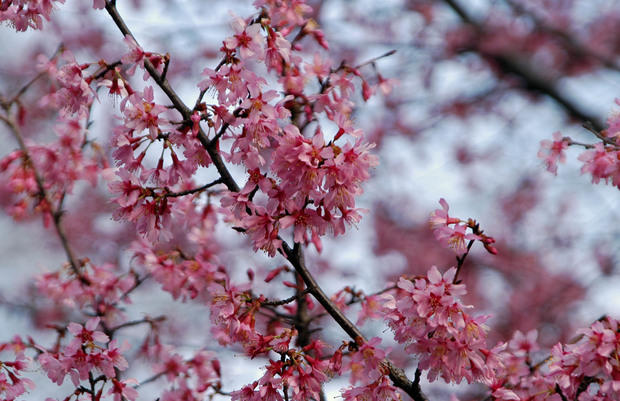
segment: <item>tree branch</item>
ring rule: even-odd
[[[302,250],[300,246],[296,246],[292,248],[285,242],[283,242],[283,253],[304,281],[309,291],[343,330],[354,340],[360,339],[366,342],[367,341],[361,332],[342,312],[323,291],[307,268],[305,262]],[[412,382],[406,375],[403,370],[399,368],[386,358],[382,362],[385,367],[389,370],[389,376],[395,386],[403,390],[416,401],[428,401],[419,384],[420,372],[416,371],[416,379]]]
[[[581,122],[590,122],[598,132],[604,130],[604,125],[597,116],[592,115],[583,110],[568,98],[560,93],[558,91],[552,80],[535,71],[527,61],[510,53],[509,51],[493,53],[486,52],[480,49],[474,49],[483,57],[488,58],[495,62],[503,72],[520,78],[524,84],[524,89],[543,94],[549,97],[562,107],[564,108],[568,115]],[[460,18],[464,23],[473,27],[478,36],[490,35],[492,33],[487,32],[484,26],[469,15],[465,9],[455,0],[444,0]]]
[[[193,110],[188,107],[179,97],[163,74],[160,74],[150,60],[145,57],[144,64],[145,68],[153,79],[166,95],[172,103],[174,107],[182,116],[185,121],[191,121]],[[217,148],[217,143],[211,142],[206,134],[200,126],[197,137],[209,155],[213,163],[221,177],[222,181],[231,192],[239,192],[239,187],[226,166]],[[123,35],[131,37],[136,43],[138,43],[134,36],[131,32],[118,12],[115,2],[108,2],[105,7],[108,12]]]
[[[338,309],[324,292],[306,267],[301,246],[297,245],[293,248],[283,241],[283,253],[301,277],[308,290],[328,312],[336,322],[353,339],[361,339],[365,341],[364,337],[357,327]],[[198,139],[207,151],[220,175],[223,183],[233,192],[239,192],[239,187],[225,165],[217,148],[217,142],[209,140],[203,129],[199,127]],[[193,111],[186,106],[170,85],[166,78],[162,76],[148,59],[144,59],[144,65],[146,70],[171,101],[175,108],[183,117],[184,121],[190,121]],[[387,359],[382,362],[390,372],[389,376],[397,387],[401,388],[416,401],[428,401],[420,389],[419,380],[412,382],[408,379],[403,370],[397,367]],[[123,35],[128,36],[137,41],[116,9],[115,2],[106,2],[106,9]]]

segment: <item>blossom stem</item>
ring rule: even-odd
[[[588,122],[582,124],[582,127],[594,134],[595,136],[603,142],[608,145],[610,145],[617,149],[618,149],[619,145],[617,142],[610,138],[606,136],[598,130],[596,128],[592,123]],[[591,145],[591,147],[595,147],[593,146]],[[588,148],[587,145],[586,148]]]
[[[457,267],[455,275],[453,282],[453,284],[458,284],[458,277],[465,260],[469,253],[469,252],[475,241],[476,240],[470,240],[467,246],[467,250],[463,255],[459,256],[456,257],[457,261]]]

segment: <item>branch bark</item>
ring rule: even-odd
[[[357,326],[351,322],[324,292],[306,266],[303,253],[300,246],[296,246],[292,248],[285,242],[283,242],[283,250],[284,254],[304,281],[308,290],[323,307],[327,312],[353,340],[360,339],[367,341]],[[417,369],[414,381],[409,380],[404,371],[393,364],[390,360],[386,358],[382,361],[384,365],[389,371],[389,376],[395,386],[400,388],[408,394],[414,401],[428,401],[428,399],[422,391],[420,385],[420,380],[421,372]]]

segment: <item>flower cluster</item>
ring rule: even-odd
[[[43,18],[49,22],[56,3],[64,3],[66,0],[14,0],[9,2],[2,2],[0,9],[0,22],[8,21],[17,31],[25,31],[29,28],[36,29],[43,29]]]
[[[553,141],[547,140],[541,141],[541,149],[538,154],[539,157],[544,158],[550,172],[557,174],[557,161],[564,163],[565,159],[564,150],[571,146],[580,146],[587,149],[577,157],[583,164],[581,170],[582,174],[590,174],[592,178],[592,183],[597,184],[603,182],[620,188],[620,112],[613,112],[607,120],[608,128],[599,133],[591,129],[600,141],[594,144],[585,144],[573,141],[567,137],[562,137],[558,131],[553,134]],[[616,98],[616,104],[620,106],[620,100]]]
[[[557,344],[551,350],[552,359],[549,375],[555,380],[565,398],[588,401],[613,400],[620,392],[620,327],[618,321],[609,317],[605,317],[587,328],[579,331],[579,341],[567,345]]]
[[[202,74],[207,78],[198,85],[203,92],[213,91],[219,104],[206,107],[201,114],[215,134],[214,138],[230,139],[231,143],[226,155],[227,161],[245,166],[249,177],[240,192],[230,192],[222,200],[222,205],[231,209],[236,224],[252,236],[255,249],[262,249],[272,256],[281,248],[280,229],[292,228],[295,242],[314,243],[320,249],[320,237],[329,232],[339,235],[361,219],[360,210],[355,207],[355,197],[362,193],[361,184],[369,178],[369,169],[377,165],[377,159],[368,152],[373,148],[361,139],[362,132],[354,128],[349,116],[354,85],[352,79],[363,76],[356,68],[344,66],[334,70],[316,54],[313,63],[303,63],[303,59],[294,52],[295,46],[286,38],[294,27],[302,27],[301,35],[295,36],[294,41],[308,34],[326,46],[322,34],[303,14],[307,6],[302,3],[293,6],[278,2],[264,2],[269,19],[246,21],[236,17],[232,25],[234,35],[226,39],[222,48],[225,62],[216,70],[206,68]],[[264,89],[268,81],[252,72],[252,63],[266,63],[269,69],[276,74],[285,96],[278,101],[276,91]],[[327,139],[318,121],[321,113],[337,127],[332,140]],[[317,76],[319,87],[313,88],[306,75]],[[344,134],[354,139],[346,142]]]
[[[398,284],[399,292],[396,296],[385,294],[384,314],[385,319],[394,332],[395,338],[399,343],[405,344],[406,351],[419,357],[419,370],[428,370],[428,380],[433,381],[441,377],[447,382],[459,383],[464,379],[468,382],[493,381],[498,363],[492,356],[496,353],[486,349],[486,336],[487,328],[484,324],[488,316],[472,316],[465,311],[470,307],[463,306],[458,298],[466,292],[464,284],[453,284],[456,268],[451,268],[443,276],[434,265],[428,272],[428,278],[418,279],[414,282],[401,278]]]
[[[260,18],[245,20],[235,16],[231,25],[233,35],[225,39],[222,46],[223,60],[216,69],[204,68],[204,80],[197,84],[203,93],[190,115],[174,119],[165,116],[166,107],[155,102],[153,88],[148,86],[141,92],[132,90],[118,68],[110,68],[100,85],[108,88],[111,94],[121,96],[122,123],[114,129],[113,144],[119,179],[109,184],[118,207],[115,219],[133,221],[141,234],[151,241],[171,237],[172,213],[178,195],[193,192],[192,179],[199,167],[210,167],[213,148],[229,162],[244,166],[250,176],[242,189],[228,192],[222,197],[222,205],[232,212],[231,220],[251,236],[256,250],[262,249],[272,256],[281,248],[280,230],[290,229],[296,242],[313,243],[320,249],[320,237],[329,232],[339,235],[361,219],[361,210],[355,206],[355,198],[362,193],[361,184],[370,178],[369,169],[377,165],[377,158],[369,153],[373,145],[363,142],[361,130],[355,129],[350,118],[355,77],[361,79],[366,96],[371,89],[358,69],[343,64],[335,70],[317,54],[313,63],[304,63],[294,42],[308,35],[327,49],[323,35],[312,20],[303,14],[310,9],[302,2],[291,4],[266,1]],[[132,75],[136,65],[144,69],[146,59],[164,75],[168,58],[143,51],[131,36],[124,39],[131,51],[120,59],[132,67],[127,74]],[[276,77],[285,95],[280,99],[276,90],[267,90],[267,80],[254,72],[257,64],[265,64]],[[327,140],[319,122],[322,114],[336,129],[331,140]],[[200,100],[209,91],[217,101],[214,105]],[[159,159],[153,164],[148,156],[159,149]],[[317,77],[318,85],[308,82],[306,75]],[[236,186],[227,182],[229,190]]]
[[[368,399],[375,400],[400,400],[401,396],[397,388],[392,385],[389,379],[389,371],[384,365],[384,361],[391,349],[383,350],[377,346],[383,341],[379,337],[374,337],[366,342],[357,341],[362,344],[350,344],[349,348],[351,355],[349,363],[343,367],[342,372],[350,371],[350,382],[352,386],[341,389],[342,397],[348,401],[359,401]]]
[[[558,343],[552,347],[550,356],[545,358],[537,342],[538,333],[534,329],[525,334],[517,331],[509,343],[503,345],[498,354],[501,364],[493,381],[488,383],[492,396],[498,400],[517,400],[526,399],[536,401],[552,400],[559,401],[570,399],[589,401],[610,401],[615,400],[620,389],[620,366],[618,362],[618,354],[620,350],[620,333],[618,321],[606,315],[588,328],[578,330],[578,336],[567,344]]]
[[[94,91],[89,86],[91,79],[82,73],[90,65],[78,65],[72,53],[66,50],[52,60],[41,60],[40,69],[51,82],[52,88],[50,94],[43,97],[39,102],[40,106],[60,111],[53,129],[56,138],[54,142],[43,144],[21,138],[20,149],[12,152],[0,161],[0,172],[5,172],[8,179],[6,186],[17,198],[9,213],[16,219],[28,218],[32,213],[43,214],[47,226],[51,222],[52,216],[59,207],[66,195],[73,193],[75,181],[86,180],[95,186],[99,169],[108,167],[97,145],[87,140],[86,120],[89,114],[89,108],[95,97]],[[13,127],[17,136],[21,136],[17,125]],[[91,155],[86,151],[92,149]]]
[[[119,305],[119,301],[128,302],[128,294],[136,285],[136,276],[132,274],[118,274],[116,266],[108,264],[94,265],[86,260],[78,275],[71,266],[67,265],[57,271],[43,274],[38,277],[35,285],[39,294],[55,304],[55,308],[80,309],[90,307],[102,317],[106,323],[118,323],[126,319]]]
[[[83,326],[73,322],[68,325],[68,331],[73,337],[70,343],[55,351],[49,351],[39,346],[43,353],[39,357],[39,362],[48,376],[54,383],[61,385],[68,374],[75,387],[79,388],[80,382],[87,381],[96,382],[100,380],[116,379],[115,369],[122,371],[128,368],[128,364],[123,355],[125,351],[129,349],[129,343],[125,342],[119,345],[117,340],[110,341],[108,336],[102,332],[96,330],[100,322],[99,318],[92,318]],[[126,386],[127,382],[116,382],[110,389],[108,394],[117,394],[132,401],[136,399],[138,394],[134,388]]]
[[[323,359],[323,349],[327,347],[322,341],[316,340],[301,349],[289,348],[290,336],[291,332],[284,332],[282,336],[273,336],[268,340],[273,344],[269,347],[281,356],[280,360],[270,360],[265,369],[265,374],[258,380],[238,390],[231,393],[232,401],[254,401],[265,400],[282,401],[286,399],[301,400],[320,399],[322,384],[328,380],[333,371],[332,361]],[[281,394],[285,392],[285,397]]]
[[[163,392],[161,399],[163,401],[188,400],[200,400],[204,399],[206,391],[212,388],[220,389],[221,385],[221,380],[220,363],[215,357],[215,353],[204,350],[200,350],[194,353],[191,358],[185,359],[179,354],[171,352],[167,347],[158,347],[157,355],[153,355],[158,362],[154,364],[153,369],[157,376],[163,375],[172,386]]]
[[[449,205],[442,197],[439,202],[443,209],[438,209],[431,213],[429,221],[435,237],[443,246],[451,248],[459,257],[467,253],[474,241],[479,240],[490,254],[496,254],[497,250],[491,245],[496,241],[491,237],[483,234],[478,225],[475,221],[470,219],[466,222],[458,218],[452,217],[448,215]],[[467,233],[468,228],[472,229],[473,233]],[[465,241],[470,240],[469,245]]]
[[[0,396],[3,400],[12,401],[16,399],[28,391],[35,388],[35,383],[30,379],[20,376],[25,371],[31,367],[32,360],[24,354],[27,347],[21,339],[22,338],[16,336],[11,342],[0,343],[0,353],[11,353],[15,356],[14,360],[8,360],[3,357],[0,361]]]
[[[383,375],[380,379],[366,386],[350,387],[342,390],[342,398],[347,401],[385,400],[393,400],[397,401],[402,399],[401,395],[397,392],[398,389],[392,385],[387,375]]]
[[[249,286],[231,284],[227,276],[225,279],[212,282],[207,288],[210,298],[210,319],[213,324],[211,328],[214,336],[223,345],[234,343],[239,343],[246,348],[252,348],[261,337],[260,333],[255,328],[255,315],[260,305],[258,301],[253,299],[249,293]]]
[[[596,184],[602,181],[606,183],[620,188],[620,143],[610,146],[600,142],[593,145],[593,149],[586,150],[577,158],[584,163],[581,173],[589,173],[592,177],[592,182]]]

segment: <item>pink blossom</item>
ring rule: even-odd
[[[567,138],[563,138],[560,132],[556,131],[553,135],[553,141],[547,140],[541,141],[541,148],[538,153],[538,157],[544,159],[548,171],[556,175],[557,175],[557,162],[564,163],[567,157],[563,151],[569,147],[569,142]]]
[[[537,330],[534,329],[529,331],[525,336],[522,332],[518,330],[514,333],[513,337],[509,343],[509,345],[516,355],[528,354],[535,351],[539,350],[539,347],[537,343],[538,334]]]
[[[107,394],[109,395],[113,395],[113,401],[120,401],[126,399],[130,401],[135,401],[139,395],[136,389],[131,386],[136,386],[139,384],[138,380],[134,378],[130,378],[125,380],[120,381],[112,377],[112,386]]]
[[[126,73],[130,76],[134,75],[137,65],[144,69],[144,58],[150,55],[150,53],[145,53],[141,47],[137,43],[130,35],[126,35],[123,40],[129,48],[129,52],[122,56],[121,61],[126,64],[134,64]]]
[[[366,385],[380,378],[384,373],[381,366],[382,360],[385,359],[390,350],[385,351],[377,347],[382,341],[382,339],[378,337],[374,337],[359,346],[358,350],[352,354],[349,366],[351,372],[350,381],[352,385],[359,382],[363,385]]]
[[[279,228],[281,225],[281,220],[279,221],[275,220],[270,214],[265,213],[263,209],[259,209],[257,214],[245,217],[243,220],[243,224],[252,238],[254,250],[260,249],[266,252],[269,256],[273,257],[282,247],[282,241],[279,237]],[[302,235],[303,233],[304,227],[300,226],[298,230]]]
[[[433,212],[431,214],[429,221],[431,229],[437,229],[444,226],[451,224],[457,224],[461,222],[461,220],[457,218],[450,217],[448,213],[449,209],[449,205],[444,198],[440,198],[439,202],[442,207],[442,210],[437,209]]]
[[[319,230],[319,232],[325,232],[326,224],[325,220],[320,217],[315,210],[309,209],[302,209],[304,210],[295,211],[291,214],[283,217],[279,220],[281,227],[285,229],[291,226],[294,226],[294,242],[305,242],[308,229],[309,230]]]
[[[120,69],[116,66],[115,72],[116,76],[114,76],[110,79],[105,79],[99,82],[98,86],[104,86],[109,89],[109,93],[111,96],[116,95],[120,96],[122,98],[129,96],[129,90],[132,90],[128,85],[125,80],[120,77]]]
[[[466,234],[467,226],[458,224],[455,224],[454,228],[447,226],[439,227],[434,231],[434,235],[438,242],[444,246],[452,248],[457,255],[460,256],[467,252],[467,247],[466,240],[472,241],[481,239],[480,236],[472,233]]]
[[[247,26],[247,23],[241,18],[234,16],[231,25],[234,32],[234,36],[228,38],[223,42],[228,50],[235,50],[238,46],[240,49],[240,56],[247,59],[254,56],[258,59],[262,59],[264,56],[264,44],[265,40],[261,33],[261,25],[257,23]]]
[[[313,63],[311,64],[309,63],[305,64],[305,69],[307,76],[315,76],[321,81],[325,79],[329,75],[331,71],[331,62],[330,58],[323,60],[318,52],[315,52],[313,58]]]
[[[101,318],[97,317],[91,319],[83,326],[73,322],[69,323],[68,327],[68,331],[75,336],[75,337],[67,347],[67,351],[65,352],[71,353],[76,351],[83,345],[90,347],[93,347],[95,342],[102,343],[106,343],[109,341],[109,337],[101,331],[95,331],[95,329],[99,324]]]
[[[25,378],[19,378],[10,372],[8,378],[5,372],[0,372],[0,394],[3,400],[10,401],[16,400],[20,396],[27,392],[30,389],[35,389],[35,384],[31,379]]]
[[[596,184],[603,180],[607,183],[610,181],[613,185],[618,186],[620,185],[620,152],[606,147],[603,143],[600,142],[594,145],[594,149],[584,151],[578,158],[584,164],[581,170],[582,173],[590,173],[592,177],[592,182]]]
[[[230,395],[232,401],[260,401],[261,399],[259,393],[254,391],[258,383],[256,381],[251,384],[243,387],[240,390],[232,391]]]
[[[359,325],[363,324],[366,320],[373,320],[381,316],[378,313],[381,307],[380,296],[376,295],[366,295],[361,302],[361,308],[358,314],[356,324]]]
[[[398,389],[392,385],[388,377],[384,375],[373,383],[364,386],[356,387],[351,387],[341,390],[342,394],[342,398],[346,401],[356,401],[379,400],[402,400],[401,396]]]
[[[283,71],[283,64],[289,64],[291,55],[291,44],[281,33],[271,29],[269,29],[267,39],[267,49],[265,53],[265,60],[269,69],[275,69],[277,73],[281,75]]]
[[[138,133],[148,128],[151,140],[155,139],[160,130],[160,126],[163,126],[168,123],[168,120],[160,116],[162,112],[166,111],[166,107],[156,104],[154,101],[153,87],[149,86],[145,88],[143,93],[136,92],[127,98],[129,104],[123,108],[125,127]]]

